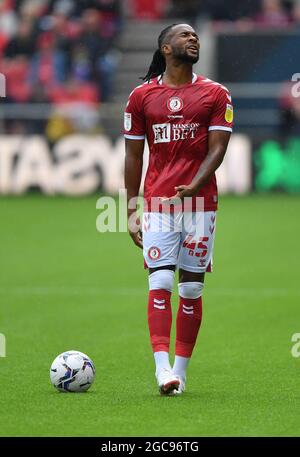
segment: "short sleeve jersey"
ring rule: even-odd
[[[207,78],[193,74],[193,79],[191,83],[176,88],[172,88],[162,83],[161,76],[135,88],[130,95],[124,114],[124,137],[135,140],[147,138],[149,149],[149,162],[144,185],[144,196],[150,208],[152,197],[170,197],[176,194],[175,186],[190,184],[197,173],[201,164],[207,155],[209,131],[220,130],[232,132],[233,122],[233,108],[231,96],[227,88]],[[216,178],[214,174],[193,199],[197,197],[204,197],[204,211],[210,211],[216,210],[218,201]]]

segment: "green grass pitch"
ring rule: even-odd
[[[300,331],[299,235],[300,231],[300,196],[252,196],[244,198],[221,197],[218,215],[213,274],[207,275],[204,295],[203,322],[188,373],[187,391],[181,397],[159,397],[154,374],[154,367],[147,327],[147,273],[143,270],[142,253],[133,244],[127,234],[101,234],[96,231],[96,196],[75,199],[59,197],[46,198],[35,194],[24,197],[0,198],[1,224],[0,263],[0,332],[6,336],[7,356],[0,359],[0,436],[296,436],[300,434],[300,358],[291,357],[292,335]],[[65,394],[57,392],[49,382],[49,367],[56,355],[72,348],[86,353],[93,359],[97,371],[94,386],[85,394]],[[177,292],[173,297],[173,319],[176,314],[177,298]]]

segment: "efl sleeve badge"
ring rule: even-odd
[[[229,104],[227,104],[226,107],[225,118],[226,122],[231,123],[233,120],[233,106]]]

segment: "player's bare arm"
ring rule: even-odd
[[[192,181],[189,185],[179,185],[175,187],[176,195],[171,198],[179,198],[190,197],[197,194],[201,188],[210,178],[217,169],[221,164],[224,158],[227,148],[231,133],[229,132],[216,130],[209,132],[208,143],[208,153],[206,157],[200,166],[198,172]]]
[[[129,233],[133,241],[138,247],[142,248],[142,235],[141,230],[136,231],[131,227],[130,222],[130,217],[135,215],[136,209],[136,205],[132,204],[134,198],[138,197],[141,182],[143,162],[144,140],[135,140],[125,139],[125,187],[127,190],[127,202],[129,225]],[[131,203],[129,206],[129,201]]]

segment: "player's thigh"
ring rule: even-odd
[[[144,213],[143,218],[143,253],[145,262],[150,269],[168,265],[177,265],[181,237],[181,233],[174,231],[172,221],[172,220],[167,219],[173,216],[169,214],[157,213]]]
[[[189,272],[196,273],[204,273],[212,270],[213,251],[215,235],[216,219],[216,212],[214,211],[206,212],[190,213],[184,214],[184,221],[182,233],[178,264],[179,269]]]

